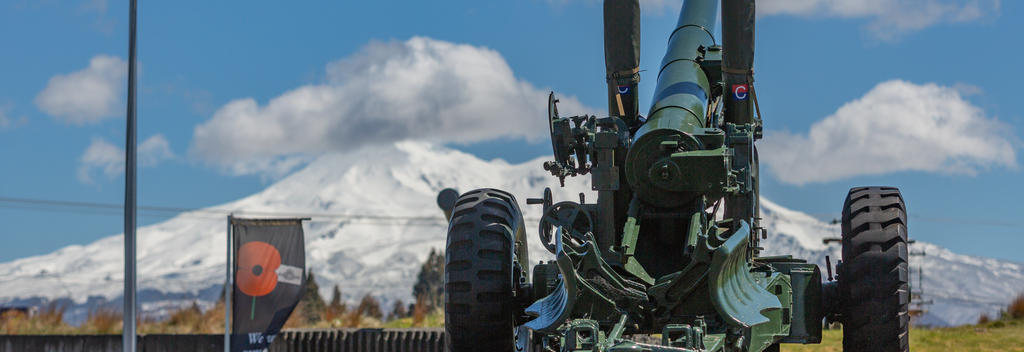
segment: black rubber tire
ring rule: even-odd
[[[506,192],[494,189],[477,189],[460,196],[453,210],[447,237],[445,271],[445,308],[448,349],[453,352],[486,351],[506,352],[514,349],[515,308],[513,302],[513,261],[515,257],[515,238],[523,223],[521,213],[513,196]]]
[[[839,289],[842,302],[843,350],[848,352],[909,351],[909,321],[908,306],[910,299],[908,280],[908,240],[906,207],[899,190],[892,187],[858,187],[850,190],[844,204],[842,216],[842,263],[839,281]]]

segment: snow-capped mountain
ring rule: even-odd
[[[226,217],[210,210],[231,211],[241,217],[272,213],[313,214],[313,220],[306,224],[307,265],[313,270],[324,296],[329,296],[332,285],[339,284],[346,299],[353,302],[367,292],[388,302],[399,299],[409,302],[416,274],[430,250],[444,248],[446,224],[434,201],[437,192],[449,186],[463,191],[483,187],[501,188],[516,194],[527,218],[539,218],[539,207],[524,204],[527,197],[539,197],[544,187],[552,187],[556,200],[577,200],[581,191],[594,200],[585,177],[567,180],[566,188],[557,187],[557,182],[540,167],[542,159],[514,165],[500,160],[484,161],[466,153],[418,142],[404,142],[346,153],[322,156],[293,174],[248,197],[201,211],[184,213],[157,224],[138,229],[138,264],[139,298],[144,314],[160,316],[166,309],[196,302],[208,307],[218,298],[225,277]],[[86,245],[72,245],[48,254],[0,263],[0,304],[37,305],[56,300],[70,305],[69,320],[80,320],[91,306],[103,304],[119,306],[122,284],[122,236],[117,234]],[[927,256],[913,258],[912,267],[924,267],[925,299],[934,300],[927,319],[931,324],[963,324],[975,321],[980,313],[998,311],[1013,295],[1024,291],[1024,264],[960,255],[932,244],[917,242],[911,250],[927,252]],[[764,223],[771,236],[765,243],[769,254],[789,253],[823,265],[825,254],[839,259],[838,249],[823,245],[822,238],[837,235],[836,227],[763,199],[762,204]],[[532,260],[542,259],[547,252],[534,240],[530,249]],[[527,220],[527,230],[535,240],[536,222]]]

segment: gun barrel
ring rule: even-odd
[[[700,66],[697,59],[700,55],[699,48],[706,48],[716,45],[714,33],[719,0],[687,0],[683,5],[676,30],[670,36],[667,51],[662,61],[654,96],[646,125],[637,132],[637,136],[659,129],[666,128],[687,132],[703,126],[705,118],[705,110],[710,91],[708,78]]]
[[[716,45],[714,34],[719,0],[687,0],[683,5],[676,28],[670,36],[667,50],[660,68],[651,108],[646,122],[635,132],[633,142],[627,154],[626,176],[629,183],[647,201],[667,205],[677,205],[690,197],[678,193],[680,185],[693,189],[693,182],[682,181],[693,176],[692,172],[684,172],[664,159],[667,155],[677,151],[693,151],[706,148],[702,142],[693,136],[705,129],[705,112],[711,91],[708,77],[699,62],[703,57],[701,49]]]
[[[651,109],[646,122],[634,135],[634,143],[629,154],[658,152],[649,148],[657,148],[660,141],[672,135],[692,134],[695,129],[704,127],[705,111],[710,91],[708,78],[697,61],[700,46],[706,48],[715,45],[713,34],[718,7],[718,0],[688,0],[683,5],[676,30],[671,34],[667,51],[662,61]]]

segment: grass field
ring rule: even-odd
[[[1024,320],[1001,320],[982,325],[951,328],[921,329],[912,329],[910,336],[910,350],[916,352],[945,352],[950,351],[961,352],[984,351],[1017,352],[1024,352]],[[784,344],[780,350],[790,352],[842,352],[842,339],[841,330],[825,330],[822,345],[798,345]]]

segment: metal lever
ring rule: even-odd
[[[828,281],[834,281],[832,267],[831,263],[830,258],[827,254],[825,259],[826,261],[827,275]]]

